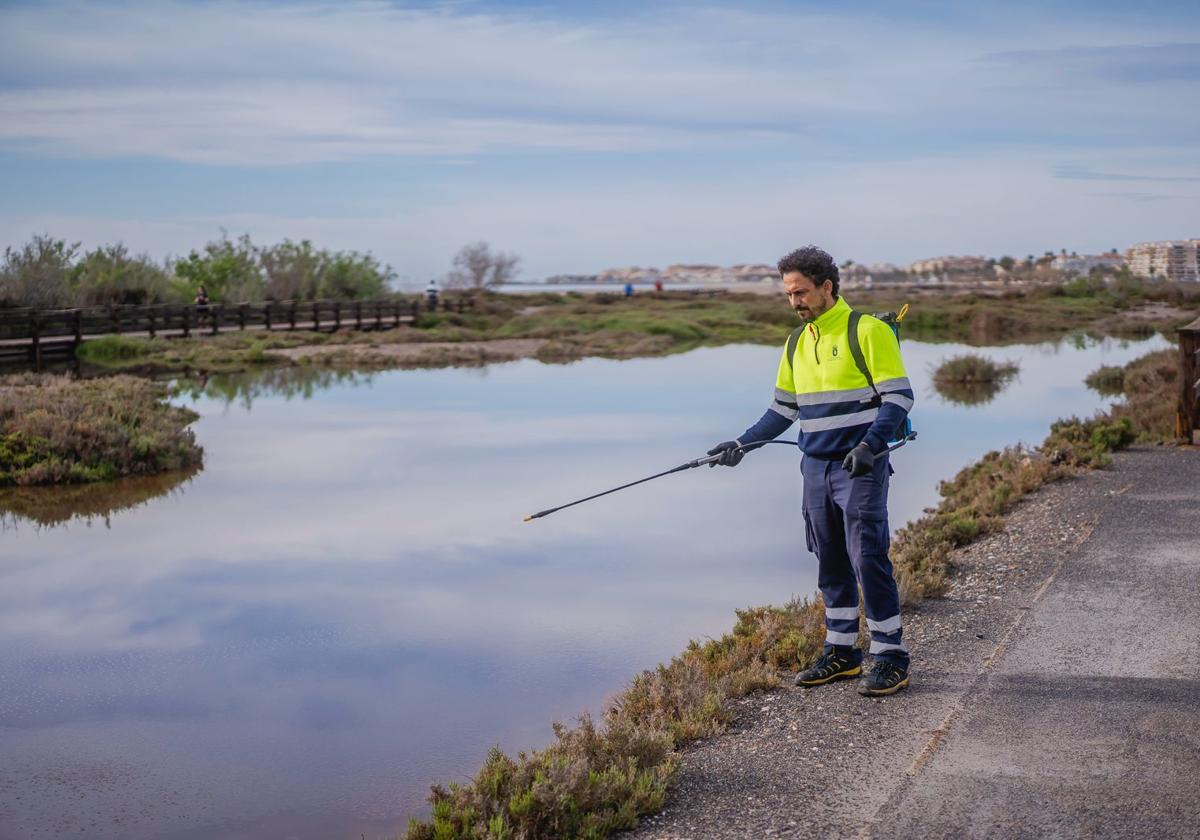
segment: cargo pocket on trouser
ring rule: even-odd
[[[816,554],[816,543],[813,528],[807,509],[803,509],[803,518],[805,531],[806,545],[809,552]]]

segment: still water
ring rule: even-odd
[[[422,805],[428,783],[468,779],[493,743],[513,752],[549,742],[549,722],[595,711],[636,672],[672,656],[691,639],[728,631],[735,608],[789,599],[815,590],[815,559],[803,550],[797,453],[779,445],[750,454],[737,469],[702,469],[668,477],[525,525],[522,516],[689,460],[755,421],[771,396],[778,349],[735,345],[663,358],[550,365],[527,361],[474,369],[393,372],[301,382],[278,372],[256,380],[212,379],[178,397],[202,415],[194,428],[206,452],[204,470],[176,485],[131,486],[108,515],[70,519],[62,504],[44,516],[28,498],[6,516],[0,538],[0,838],[393,837]],[[1081,384],[1086,373],[1168,345],[1156,337],[1146,342],[1065,343],[987,349],[990,358],[1019,362],[1020,376],[987,405],[960,407],[939,398],[928,384],[935,363],[968,347],[905,342],[905,356],[919,396],[913,422],[921,437],[893,457],[892,526],[900,526],[936,500],[936,483],[991,448],[1019,441],[1038,443],[1057,416],[1090,414],[1105,403]]]

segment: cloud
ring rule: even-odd
[[[634,263],[771,261],[798,240],[818,241],[858,261],[902,261],[941,252],[1021,253],[1067,242],[1077,250],[1182,234],[1179,217],[1130,194],[1085,194],[1083,181],[1154,180],[1156,194],[1176,194],[1194,174],[1200,110],[1183,106],[1198,97],[1191,19],[1177,15],[1089,16],[1045,8],[998,12],[982,8],[921,16],[888,8],[850,14],[791,7],[684,6],[566,15],[547,7],[494,9],[478,4],[411,7],[379,2],[289,4],[128,0],[106,5],[77,2],[7,6],[0,15],[0,239],[14,244],[42,231],[91,244],[119,240],[157,255],[185,253],[225,229],[264,241],[308,237],[328,247],[373,251],[415,287],[442,273],[460,244],[481,238],[523,255],[526,278]]]
[[[80,2],[12,7],[4,11],[4,50],[0,51],[0,139],[13,148],[55,156],[148,156],[209,165],[282,165],[388,156],[464,156],[550,150],[622,154],[672,150],[769,149],[774,153],[836,155],[840,141],[861,153],[865,136],[937,143],[973,126],[976,131],[1012,131],[1011,110],[1020,103],[1034,120],[1022,124],[1025,135],[1045,132],[1035,117],[1053,112],[1086,129],[1120,109],[1125,120],[1152,113],[1162,99],[1142,89],[1137,99],[1040,103],[1027,97],[1078,75],[1109,81],[1195,81],[1197,44],[1097,45],[1088,42],[1108,36],[1079,26],[1077,47],[1051,50],[1049,35],[1012,21],[963,32],[960,24],[776,9],[684,8],[578,21],[533,11],[489,11],[473,5],[408,8],[380,2],[277,4],[132,2],[101,5]],[[1158,113],[1159,125],[1197,126],[1190,108]],[[1129,29],[1126,38],[1167,37],[1150,21]],[[1016,36],[1033,49],[998,51]]]
[[[1116,43],[1097,46],[1070,46],[1058,48],[1009,51],[984,56],[981,61],[998,63],[1015,70],[1029,70],[1040,74],[1051,73],[1065,86],[1101,85],[1113,83],[1142,85],[1175,82],[1194,82],[1200,79],[1200,43],[1184,42],[1147,44],[1124,44]]]
[[[1195,182],[1200,181],[1200,176],[1194,176],[1182,174],[1155,175],[1101,172],[1079,166],[1069,165],[1055,166],[1055,177],[1060,179],[1077,180],[1122,181],[1145,181],[1173,183],[1178,182]]]

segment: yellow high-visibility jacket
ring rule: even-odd
[[[898,339],[888,324],[864,313],[858,324],[859,342],[866,365],[874,381],[873,389],[857,366],[850,351],[848,332],[851,308],[841,296],[833,307],[807,324],[789,359],[786,346],[778,368],[773,402],[761,419],[737,439],[743,444],[775,438],[798,420],[800,428],[799,444],[804,454],[830,460],[843,458],[858,443],[866,441],[873,452],[880,453],[914,404],[914,394],[903,364]]]

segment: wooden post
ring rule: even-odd
[[[375,311],[376,331],[380,330],[382,327],[382,317],[381,304],[378,300],[374,302]]]
[[[415,299],[411,305],[411,321],[414,325],[417,323],[419,315],[419,304]]]
[[[73,311],[73,317],[74,337],[73,348],[77,349],[82,341],[82,316],[80,308]]]
[[[394,320],[393,327],[400,327],[400,304],[398,300],[394,300],[391,302],[393,309]]]
[[[356,329],[360,331],[363,329],[362,310],[362,300],[356,300],[355,305]]]
[[[293,300],[290,307],[290,329],[294,331],[296,328],[296,320],[297,302]]]
[[[31,356],[36,368],[40,371],[41,365],[40,325],[40,319],[37,312],[31,312],[30,317],[30,332],[32,343],[30,348]]]
[[[153,308],[148,313],[148,328],[150,337],[153,338],[156,336],[156,318]]]
[[[183,306],[182,321],[183,337],[187,339],[190,335],[191,319],[193,306],[188,305]]]
[[[110,316],[113,327],[113,331],[119,335],[121,332],[121,325],[119,307],[114,305],[110,305]]]
[[[246,327],[246,319],[248,304],[244,303],[239,304],[238,311],[239,330],[244,331]]]
[[[340,300],[335,300],[334,305],[335,332],[336,331],[341,329],[341,309]]]
[[[1190,443],[1200,445],[1200,317],[1178,330],[1180,342],[1180,387],[1177,420],[1177,435]]]
[[[211,335],[218,335],[221,309],[221,305],[214,305],[210,307],[209,311],[211,323]]]
[[[272,328],[271,317],[271,313],[272,301],[267,301],[264,310],[265,326],[265,330],[269,332]]]
[[[315,332],[320,330],[319,301],[313,301],[313,312],[312,317]]]

